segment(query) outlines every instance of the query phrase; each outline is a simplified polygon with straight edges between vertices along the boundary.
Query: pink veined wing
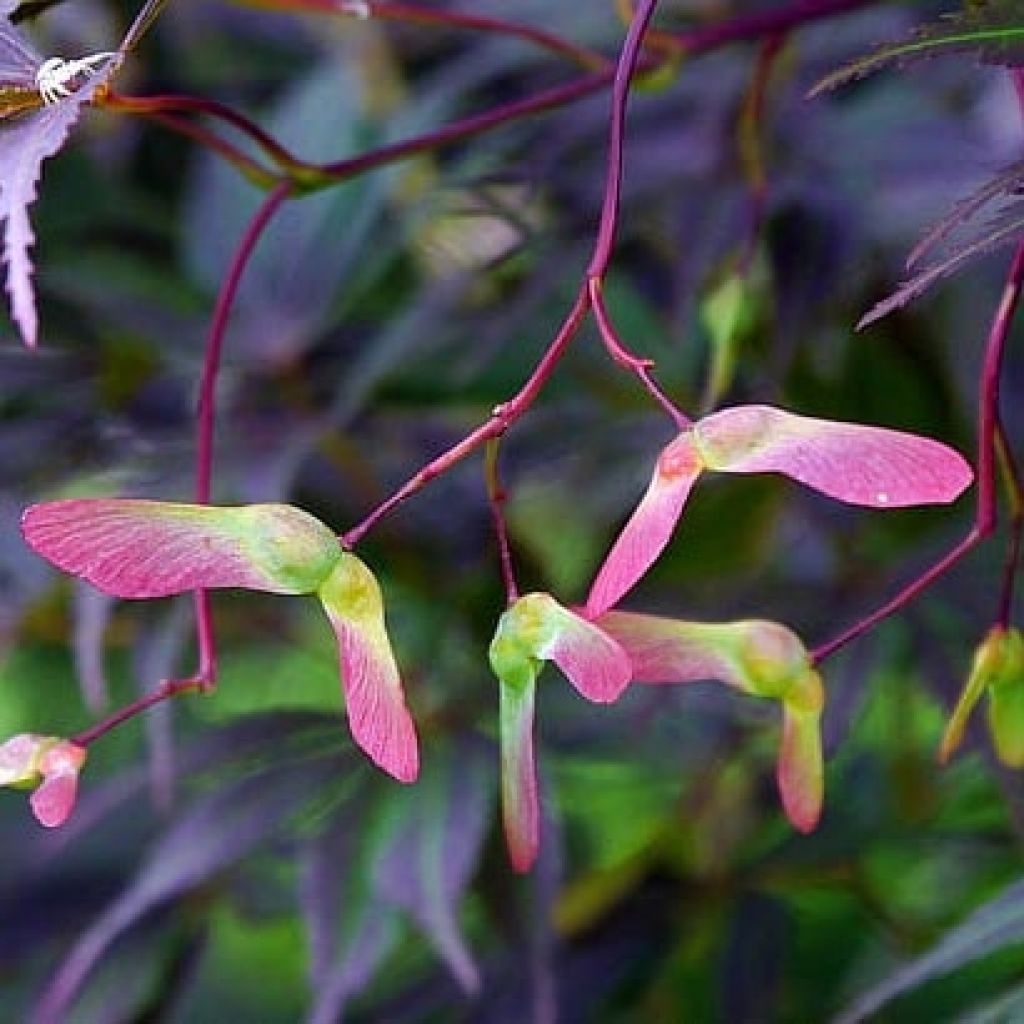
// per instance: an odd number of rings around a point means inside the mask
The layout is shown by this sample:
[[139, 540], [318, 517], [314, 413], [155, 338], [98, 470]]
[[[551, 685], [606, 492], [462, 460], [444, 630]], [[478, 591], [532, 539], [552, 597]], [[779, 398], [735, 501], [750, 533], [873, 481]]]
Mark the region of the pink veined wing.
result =
[[78, 782], [78, 773], [72, 769], [53, 773], [45, 778], [29, 798], [31, 808], [38, 822], [48, 828], [57, 828], [65, 822], [72, 811], [77, 794]]
[[373, 574], [358, 558], [346, 552], [318, 592], [337, 639], [342, 680], [351, 732], [356, 742], [378, 766], [400, 781], [408, 783], [416, 779], [419, 769], [418, 743], [414, 724], [406, 704], [399, 671], [386, 630], [382, 595]]
[[374, 763], [402, 782], [410, 783], [416, 779], [419, 769], [418, 746], [414, 725], [405, 703], [397, 666], [388, 644], [360, 625], [331, 616], [338, 643], [348, 718], [353, 737]]
[[611, 703], [619, 697], [630, 681], [633, 671], [628, 655], [618, 643], [599, 628], [567, 610], [559, 608], [559, 627], [554, 638], [542, 653], [551, 659], [585, 698], [598, 703]]
[[753, 405], [726, 409], [704, 418], [694, 428], [696, 445], [709, 470], [739, 473], [778, 472], [840, 501], [875, 508], [900, 507], [951, 502], [968, 487], [974, 475], [970, 466], [958, 452], [935, 440], [885, 428], [801, 417], [773, 407]]
[[230, 587], [263, 590], [277, 590], [253, 564], [244, 551], [240, 538], [222, 525], [225, 509], [133, 499], [71, 499], [30, 506], [22, 516], [22, 531], [27, 543], [38, 553], [63, 570], [84, 579], [105, 592], [121, 598], [134, 599], [162, 597], [199, 589]]
[[586, 617], [594, 618], [616, 605], [655, 562], [671, 538], [693, 486], [703, 467], [693, 449], [689, 430], [669, 444], [661, 453], [654, 474], [646, 492], [618, 537], [596, 576], [586, 602]]

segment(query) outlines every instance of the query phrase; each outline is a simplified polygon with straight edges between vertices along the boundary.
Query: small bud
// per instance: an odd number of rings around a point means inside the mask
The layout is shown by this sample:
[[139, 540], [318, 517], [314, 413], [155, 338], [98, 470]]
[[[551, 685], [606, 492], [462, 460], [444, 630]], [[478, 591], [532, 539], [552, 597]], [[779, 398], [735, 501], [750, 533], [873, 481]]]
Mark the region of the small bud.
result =
[[0, 745], [0, 785], [18, 788], [36, 788], [30, 798], [30, 804], [37, 820], [46, 827], [56, 827], [64, 823], [71, 812], [76, 798], [78, 774], [84, 764], [87, 754], [86, 749], [60, 737], [20, 734]]
[[997, 755], [1004, 764], [1015, 768], [1024, 767], [1024, 638], [1018, 629], [992, 628], [976, 650], [968, 679], [948, 723], [939, 750], [938, 759], [944, 764], [961, 744], [969, 716], [984, 692], [989, 695], [988, 722]]

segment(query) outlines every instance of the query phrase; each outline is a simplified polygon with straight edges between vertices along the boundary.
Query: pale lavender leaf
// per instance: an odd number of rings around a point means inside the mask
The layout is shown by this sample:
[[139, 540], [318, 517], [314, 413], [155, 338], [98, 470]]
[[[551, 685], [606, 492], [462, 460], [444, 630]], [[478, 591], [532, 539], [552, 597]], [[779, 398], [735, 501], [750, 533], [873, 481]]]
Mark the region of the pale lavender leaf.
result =
[[6, 287], [11, 301], [12, 315], [25, 343], [31, 347], [37, 343], [38, 323], [32, 279], [33, 266], [29, 254], [35, 239], [27, 213], [28, 208], [36, 198], [36, 186], [43, 161], [59, 151], [80, 114], [83, 106], [91, 101], [96, 91], [108, 78], [116, 62], [110, 61], [106, 67], [89, 76], [85, 83], [68, 97], [0, 125], [0, 218], [5, 224], [3, 258], [7, 271]]
[[122, 890], [102, 915], [83, 931], [57, 971], [35, 1011], [37, 1021], [63, 1021], [80, 988], [111, 943], [154, 908], [202, 883], [234, 862], [286, 825], [292, 815], [332, 777], [331, 767], [325, 764], [314, 769], [306, 765], [300, 770], [269, 770], [226, 785], [197, 802], [162, 838], [134, 880]]
[[1013, 194], [1024, 181], [1024, 163], [1017, 162], [986, 182], [974, 192], [956, 202], [951, 208], [918, 242], [905, 261], [906, 270], [912, 270], [927, 253], [953, 233], [961, 228], [988, 203], [1002, 196]]
[[115, 602], [112, 597], [90, 586], [79, 584], [75, 586], [72, 616], [72, 646], [79, 685], [86, 706], [92, 713], [98, 713], [107, 706], [109, 698], [107, 682], [104, 667], [104, 638]]
[[0, 83], [34, 87], [37, 69], [43, 63], [43, 59], [16, 26], [11, 23], [8, 16], [17, 6], [16, 2], [6, 0], [0, 7]]
[[859, 331], [916, 298], [937, 281], [954, 273], [973, 260], [1018, 241], [1024, 231], [1024, 201], [1010, 204], [1000, 213], [985, 223], [976, 235], [968, 238], [951, 247], [950, 253], [909, 279], [901, 283], [891, 295], [876, 305], [856, 324]]
[[458, 925], [458, 906], [478, 861], [489, 819], [495, 781], [490, 753], [478, 744], [465, 742], [441, 758], [436, 754], [419, 780], [416, 792], [406, 797], [403, 816], [384, 851], [378, 856], [373, 882], [380, 899], [407, 911], [420, 925], [465, 992], [474, 994], [480, 987], [479, 973]]

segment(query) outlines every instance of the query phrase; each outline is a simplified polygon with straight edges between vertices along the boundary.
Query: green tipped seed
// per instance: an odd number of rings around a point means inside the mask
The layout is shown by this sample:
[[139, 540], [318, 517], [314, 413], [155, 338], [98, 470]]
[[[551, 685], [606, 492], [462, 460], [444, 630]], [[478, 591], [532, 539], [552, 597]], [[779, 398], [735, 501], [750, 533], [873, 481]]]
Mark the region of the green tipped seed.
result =
[[313, 592], [321, 586], [341, 559], [343, 551], [337, 538], [327, 526], [310, 514], [293, 506], [281, 504], [258, 504], [238, 508], [239, 531], [243, 533], [246, 552], [255, 566], [283, 589], [296, 593]]

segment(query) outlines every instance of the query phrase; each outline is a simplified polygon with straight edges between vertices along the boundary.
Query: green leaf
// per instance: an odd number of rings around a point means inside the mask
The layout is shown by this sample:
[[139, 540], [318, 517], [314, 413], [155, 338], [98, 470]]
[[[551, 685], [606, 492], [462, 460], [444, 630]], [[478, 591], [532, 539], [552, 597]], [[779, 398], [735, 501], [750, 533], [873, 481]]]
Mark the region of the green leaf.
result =
[[968, 0], [961, 11], [919, 27], [909, 40], [887, 44], [833, 72], [817, 83], [811, 91], [812, 96], [862, 78], [890, 64], [903, 65], [911, 61], [950, 52], [974, 52], [983, 63], [1016, 68], [1024, 63], [1024, 13], [1018, 0]]
[[966, 921], [950, 930], [932, 950], [902, 966], [878, 984], [866, 991], [836, 1019], [835, 1024], [854, 1024], [867, 1019], [895, 998], [913, 990], [933, 979], [947, 974], [1009, 945], [1024, 942], [1024, 883], [1016, 883], [971, 915]]

